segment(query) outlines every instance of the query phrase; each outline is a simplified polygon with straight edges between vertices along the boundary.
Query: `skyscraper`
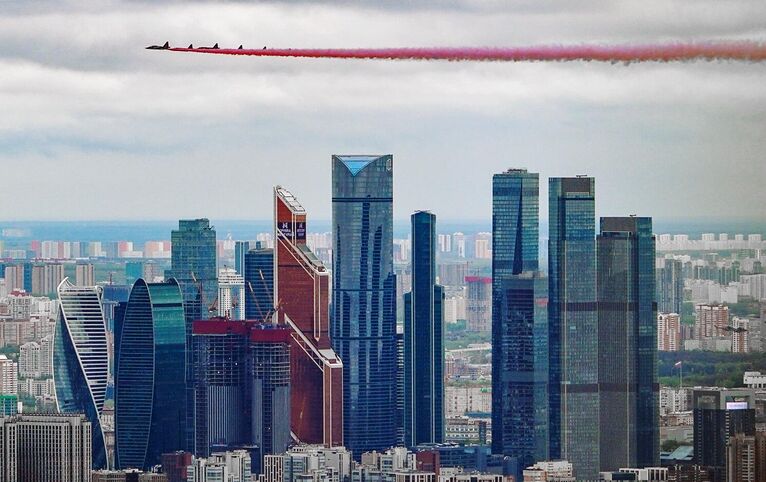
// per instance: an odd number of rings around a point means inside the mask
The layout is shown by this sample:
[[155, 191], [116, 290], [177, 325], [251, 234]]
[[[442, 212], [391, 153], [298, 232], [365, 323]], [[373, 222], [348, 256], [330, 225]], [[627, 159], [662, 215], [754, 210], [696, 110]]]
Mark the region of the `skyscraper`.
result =
[[598, 374], [600, 421], [600, 470], [613, 471], [623, 467], [640, 467], [657, 466], [659, 462], [659, 430], [657, 362], [657, 341], [655, 291], [655, 240], [653, 235], [651, 218], [630, 216], [601, 218], [600, 233], [598, 237]]
[[546, 281], [538, 270], [539, 190], [539, 175], [523, 169], [511, 169], [493, 176], [492, 327], [492, 404], [493, 452], [514, 458], [518, 470], [514, 475], [520, 480], [522, 469], [548, 457], [548, 392], [546, 311], [547, 299]]
[[194, 454], [205, 457], [215, 450], [229, 450], [245, 446], [258, 446], [261, 457], [253, 463], [258, 468], [263, 455], [282, 453], [290, 443], [290, 329], [252, 321], [229, 320], [217, 318], [195, 322], [193, 340], [194, 404]]
[[103, 409], [107, 383], [109, 362], [106, 335], [106, 328], [101, 303], [101, 290], [97, 287], [83, 287], [72, 285], [66, 277], [58, 286], [57, 290], [60, 307], [60, 314], [56, 325], [53, 360], [55, 392], [59, 412], [73, 412], [85, 414], [91, 425], [92, 433], [92, 463], [94, 468], [103, 468], [107, 466], [106, 446], [100, 420], [100, 415]]
[[208, 219], [196, 219], [192, 220], [179, 220], [179, 229], [171, 231], [171, 269], [165, 272], [166, 279], [173, 278], [177, 280], [183, 297], [186, 328], [186, 372], [187, 406], [186, 410], [187, 446], [192, 446], [193, 430], [193, 383], [191, 369], [191, 349], [192, 325], [195, 320], [207, 319], [210, 314], [209, 307], [214, 303], [217, 292], [216, 231], [211, 227]]
[[727, 446], [730, 442], [731, 437], [741, 434], [748, 437], [756, 435], [755, 414], [755, 395], [752, 389], [724, 389], [711, 388], [707, 389], [693, 389], [692, 400], [694, 431], [694, 464], [711, 467], [714, 471], [714, 482], [723, 482], [736, 479], [727, 479]]
[[549, 178], [549, 305], [550, 441], [551, 457], [564, 459], [571, 462], [578, 477], [597, 478], [599, 470], [598, 340], [598, 318], [596, 304], [595, 199], [595, 180], [591, 177], [580, 176], [572, 178]]
[[208, 308], [215, 300], [217, 292], [216, 232], [207, 219], [179, 220], [179, 229], [171, 231], [171, 269], [165, 272], [166, 279], [175, 278], [180, 286], [184, 299], [185, 316], [188, 325], [187, 336], [191, 336], [191, 323], [196, 320], [208, 318]]
[[250, 250], [250, 241], [235, 241], [234, 260], [234, 268], [238, 274], [244, 277], [245, 258], [245, 254]]
[[275, 242], [274, 255], [275, 275], [273, 306], [278, 306], [278, 322], [289, 326], [297, 343], [291, 344], [292, 411], [291, 418], [293, 434], [303, 443], [322, 444], [328, 446], [343, 445], [343, 364], [332, 348], [329, 333], [329, 272], [306, 244], [307, 218], [306, 210], [290, 192], [281, 186], [274, 188], [275, 225], [274, 236]]
[[444, 288], [436, 283], [436, 216], [430, 212], [418, 211], [411, 216], [412, 232], [412, 291], [404, 295], [404, 423], [405, 445], [412, 447], [425, 443], [440, 443], [444, 441], [444, 324]]
[[254, 320], [264, 321], [272, 314], [274, 306], [274, 250], [270, 248], [261, 248], [257, 247], [248, 251], [245, 255], [244, 280], [245, 286], [245, 319]]
[[681, 260], [671, 259], [663, 259], [657, 270], [657, 279], [656, 286], [658, 310], [661, 313], [675, 313], [680, 315], [682, 311], [684, 287], [683, 266]]
[[395, 336], [396, 324], [396, 283], [393, 266], [393, 160], [391, 155], [377, 156], [332, 156], [333, 251], [333, 313], [331, 329], [333, 346], [348, 369], [344, 370], [344, 443], [358, 458], [363, 452], [388, 448], [396, 442], [395, 398], [396, 364]]
[[132, 288], [122, 323], [119, 357], [116, 362], [115, 405], [116, 451], [116, 464], [118, 468], [137, 468], [146, 469], [160, 463], [162, 454], [185, 448], [185, 324], [182, 295], [177, 282], [173, 279], [160, 283], [148, 283], [139, 278]]
[[244, 277], [231, 268], [220, 268], [218, 276], [218, 292], [216, 301], [217, 309], [219, 316], [240, 320], [245, 320], [245, 294]]

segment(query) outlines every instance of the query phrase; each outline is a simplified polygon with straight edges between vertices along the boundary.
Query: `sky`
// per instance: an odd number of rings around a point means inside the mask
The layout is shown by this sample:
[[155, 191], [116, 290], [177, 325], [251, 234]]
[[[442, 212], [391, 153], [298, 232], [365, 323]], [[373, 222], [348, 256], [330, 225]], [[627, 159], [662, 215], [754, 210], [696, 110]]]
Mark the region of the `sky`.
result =
[[766, 64], [707, 62], [659, 64], [394, 62], [230, 57], [144, 50], [151, 44], [273, 47], [523, 46], [545, 44], [614, 44], [743, 39], [766, 41], [766, 2], [702, 0], [582, 1], [422, 0], [251, 3], [247, 2], [38, 1], [0, 1], [0, 220], [79, 220], [208, 218], [221, 219], [268, 219], [272, 212], [272, 186], [280, 184], [292, 191], [316, 220], [331, 218], [331, 154], [394, 154], [395, 217], [401, 220], [417, 209], [429, 209], [447, 221], [491, 218], [491, 174], [520, 166], [541, 174], [541, 218], [547, 218], [547, 176], [595, 175], [598, 215], [640, 214], [660, 218], [766, 217], [766, 81]]

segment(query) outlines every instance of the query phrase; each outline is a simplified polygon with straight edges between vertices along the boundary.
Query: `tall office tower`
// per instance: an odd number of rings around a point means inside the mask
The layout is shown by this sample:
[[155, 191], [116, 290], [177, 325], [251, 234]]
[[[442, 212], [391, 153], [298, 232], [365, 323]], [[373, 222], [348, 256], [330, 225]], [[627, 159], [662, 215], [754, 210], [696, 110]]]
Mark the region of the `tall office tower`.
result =
[[245, 285], [245, 319], [264, 321], [270, 318], [274, 308], [274, 250], [270, 248], [255, 248], [248, 251], [245, 255], [244, 281]]
[[122, 322], [120, 355], [116, 362], [115, 395], [116, 464], [118, 468], [137, 468], [146, 469], [160, 463], [162, 454], [179, 450], [185, 447], [185, 334], [185, 321], [183, 307], [183, 299], [178, 283], [173, 279], [160, 283], [148, 283], [138, 278], [132, 289]]
[[571, 178], [549, 178], [549, 234], [548, 253], [549, 275], [549, 305], [550, 439], [551, 457], [571, 461], [578, 477], [595, 478], [599, 474], [599, 414], [597, 378], [598, 358], [598, 320], [596, 302], [595, 197], [595, 180], [591, 177], [577, 177]]
[[245, 257], [246, 253], [250, 250], [250, 241], [235, 241], [234, 266], [234, 270], [240, 275], [244, 277], [245, 271]]
[[233, 268], [220, 268], [218, 276], [217, 310], [220, 316], [232, 319], [245, 320], [245, 288], [243, 275], [238, 274]]
[[[125, 263], [125, 271], [126, 283], [131, 285], [140, 278], [143, 278], [144, 272], [144, 261], [129, 261]], [[149, 280], [150, 282], [153, 280]]]
[[186, 336], [190, 336], [190, 326], [193, 321], [208, 318], [208, 307], [214, 302], [217, 292], [216, 232], [207, 219], [179, 220], [179, 229], [171, 231], [171, 269], [165, 272], [166, 279], [175, 278], [180, 285], [184, 298], [184, 304], [186, 320], [189, 325]]
[[66, 277], [57, 288], [60, 307], [59, 319], [56, 325], [53, 359], [54, 381], [58, 408], [60, 412], [83, 413], [91, 423], [92, 433], [92, 462], [94, 469], [105, 468], [107, 464], [106, 447], [100, 417], [104, 404], [107, 383], [109, 363], [105, 323], [101, 303], [101, 289], [97, 287], [83, 287], [72, 285]]
[[291, 401], [291, 372], [290, 359], [291, 331], [266, 324], [252, 328], [249, 339], [248, 378], [250, 382], [251, 426], [252, 440], [251, 444], [260, 448], [258, 460], [253, 462], [259, 474], [262, 466], [263, 456], [282, 453], [292, 444], [290, 425]]
[[404, 295], [404, 421], [405, 445], [411, 448], [423, 443], [442, 443], [444, 439], [444, 325], [444, 288], [436, 283], [436, 215], [426, 211], [418, 211], [411, 216], [412, 234], [412, 291]]
[[332, 156], [333, 251], [333, 312], [331, 330], [333, 346], [348, 370], [344, 370], [344, 443], [358, 458], [363, 452], [388, 448], [396, 442], [397, 421], [393, 417], [396, 407], [395, 393], [396, 375], [396, 281], [393, 269], [393, 157], [389, 155], [377, 156]]
[[405, 380], [404, 329], [403, 325], [397, 324], [395, 337], [396, 363], [395, 394], [395, 405], [396, 433], [396, 446], [404, 446], [405, 442], [404, 411], [405, 413], [405, 387], [404, 389]]
[[514, 476], [520, 481], [522, 469], [539, 461], [548, 459], [548, 389], [546, 311], [546, 281], [538, 271], [539, 191], [539, 175], [523, 169], [511, 169], [493, 176], [492, 303], [492, 404], [493, 452], [514, 458], [518, 469]]
[[657, 347], [658, 351], [666, 351], [673, 352], [680, 351], [682, 347], [681, 330], [680, 315], [675, 313], [661, 313], [657, 315]]
[[171, 231], [171, 269], [165, 272], [166, 279], [175, 278], [179, 285], [183, 296], [186, 327], [186, 357], [187, 377], [186, 382], [187, 448], [193, 445], [193, 383], [191, 369], [191, 349], [192, 325], [194, 321], [208, 318], [210, 314], [209, 308], [215, 301], [217, 290], [216, 231], [211, 227], [208, 219], [195, 219], [193, 220], [179, 220], [179, 229]]
[[657, 338], [655, 292], [655, 245], [651, 217], [602, 217], [597, 241], [598, 261], [598, 375], [600, 419], [600, 471], [615, 471], [622, 467], [650, 467], [659, 465], [659, 402], [657, 368]]
[[329, 447], [343, 444], [343, 364], [331, 347], [329, 335], [329, 274], [324, 265], [306, 245], [306, 211], [292, 194], [280, 185], [274, 188], [275, 227], [274, 236], [275, 242], [274, 255], [275, 275], [273, 306], [278, 306], [278, 322], [291, 328], [295, 342], [291, 346], [292, 409], [291, 420], [293, 433], [302, 443], [323, 444]]
[[[290, 429], [290, 353], [291, 331], [283, 327], [252, 321], [229, 320], [217, 318], [195, 322], [193, 340], [194, 419], [195, 443], [192, 451], [199, 456], [208, 456], [211, 452], [255, 445], [260, 449], [260, 456], [283, 452], [291, 442]], [[260, 460], [253, 460], [254, 465], [260, 468]]]
[[731, 438], [739, 434], [747, 436], [754, 436], [756, 432], [755, 425], [755, 393], [750, 389], [727, 389], [707, 388], [705, 389], [694, 389], [692, 395], [692, 402], [694, 422], [694, 463], [700, 465], [713, 468], [715, 473], [713, 482], [727, 482], [727, 446]]
[[658, 261], [656, 277], [656, 288], [657, 308], [659, 313], [674, 313], [681, 314], [683, 303], [684, 284], [683, 269], [683, 265], [680, 260], [672, 259], [663, 259]]
[[0, 417], [0, 480], [4, 482], [87, 482], [91, 481], [92, 457], [91, 443], [92, 431], [91, 422], [82, 414], [27, 414], [10, 417]]
[[94, 264], [77, 264], [75, 267], [75, 278], [77, 286], [95, 286]]
[[491, 332], [492, 308], [492, 277], [466, 276], [465, 281], [467, 286], [466, 317], [467, 326], [468, 330], [474, 332], [487, 333]]

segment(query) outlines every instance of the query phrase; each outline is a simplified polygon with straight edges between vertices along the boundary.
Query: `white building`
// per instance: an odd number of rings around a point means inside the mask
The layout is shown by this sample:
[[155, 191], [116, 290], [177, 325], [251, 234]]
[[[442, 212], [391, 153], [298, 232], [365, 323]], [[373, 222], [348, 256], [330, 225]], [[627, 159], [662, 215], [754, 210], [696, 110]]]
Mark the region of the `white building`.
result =
[[744, 373], [743, 380], [744, 385], [749, 388], [754, 389], [766, 389], [766, 374], [756, 371], [749, 371]]
[[21, 345], [18, 364], [19, 374], [22, 377], [39, 377], [41, 373], [40, 364], [40, 346], [38, 343], [33, 341]]
[[214, 453], [208, 458], [193, 458], [191, 464], [187, 468], [187, 482], [252, 482], [251, 465], [251, 459], [249, 454], [245, 449], [221, 453]]
[[9, 359], [4, 355], [0, 354], [0, 394], [7, 395], [18, 395], [18, 364], [15, 362]]
[[570, 480], [575, 482], [572, 463], [562, 460], [558, 461], [544, 461], [538, 462], [532, 466], [523, 470], [523, 482], [545, 482], [553, 480], [559, 481], [560, 480], [565, 481]]
[[468, 386], [462, 387], [447, 386], [445, 389], [445, 417], [448, 418], [462, 416], [468, 413], [491, 413], [492, 401], [492, 396], [491, 389], [487, 387]]
[[220, 268], [218, 276], [218, 315], [237, 320], [245, 320], [244, 285], [244, 280], [243, 276], [237, 273], [235, 269], [231, 268]]

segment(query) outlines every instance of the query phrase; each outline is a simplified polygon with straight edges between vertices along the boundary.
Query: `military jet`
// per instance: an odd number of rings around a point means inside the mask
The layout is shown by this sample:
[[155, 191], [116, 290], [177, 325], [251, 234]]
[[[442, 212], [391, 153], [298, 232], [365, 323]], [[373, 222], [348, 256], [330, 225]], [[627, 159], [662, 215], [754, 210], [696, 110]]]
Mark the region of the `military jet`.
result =
[[201, 47], [197, 48], [200, 50], [207, 49], [219, 49], [219, 47], [218, 43], [215, 43], [214, 46], [210, 47]]
[[170, 49], [169, 42], [165, 42], [165, 44], [161, 46], [159, 45], [153, 45], [146, 47], [146, 49], [159, 50], [166, 50]]

